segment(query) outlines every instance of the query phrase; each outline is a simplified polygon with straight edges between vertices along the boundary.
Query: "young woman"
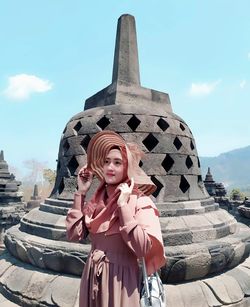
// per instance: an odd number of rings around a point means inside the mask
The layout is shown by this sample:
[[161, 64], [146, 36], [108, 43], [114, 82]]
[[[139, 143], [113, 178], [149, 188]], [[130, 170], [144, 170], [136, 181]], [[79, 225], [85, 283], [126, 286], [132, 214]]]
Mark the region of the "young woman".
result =
[[[89, 234], [91, 242], [91, 250], [83, 271], [80, 288], [80, 307], [140, 307], [140, 272], [137, 260], [144, 256], [148, 274], [152, 274], [166, 263], [157, 209], [149, 196], [155, 190], [155, 186], [139, 165], [141, 153], [135, 144], [127, 144], [117, 133], [110, 131], [103, 131], [96, 134], [90, 141], [87, 152], [87, 165], [80, 170], [78, 176], [78, 190], [75, 194], [73, 207], [69, 210], [66, 221], [68, 239], [72, 241], [80, 241]], [[93, 175], [97, 176], [100, 180], [100, 184], [90, 201], [86, 203], [84, 198], [92, 183]]]

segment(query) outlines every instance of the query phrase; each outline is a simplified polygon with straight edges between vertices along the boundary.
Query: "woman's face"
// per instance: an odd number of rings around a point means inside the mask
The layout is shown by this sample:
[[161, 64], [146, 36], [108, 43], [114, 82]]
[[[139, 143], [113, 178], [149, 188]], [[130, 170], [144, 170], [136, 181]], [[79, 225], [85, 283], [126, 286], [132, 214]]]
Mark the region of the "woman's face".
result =
[[107, 184], [109, 184], [113, 185], [121, 183], [123, 179], [124, 175], [124, 164], [123, 162], [121, 153], [119, 149], [111, 149], [108, 154], [104, 162], [103, 171], [104, 175], [104, 179]]

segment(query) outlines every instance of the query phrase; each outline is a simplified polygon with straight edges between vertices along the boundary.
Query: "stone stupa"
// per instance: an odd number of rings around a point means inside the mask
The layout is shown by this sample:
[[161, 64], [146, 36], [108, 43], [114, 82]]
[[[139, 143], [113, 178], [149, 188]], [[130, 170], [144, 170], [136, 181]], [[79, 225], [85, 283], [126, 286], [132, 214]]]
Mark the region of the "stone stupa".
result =
[[38, 190], [38, 186], [36, 183], [34, 186], [33, 194], [30, 199], [27, 203], [27, 211], [29, 211], [34, 208], [39, 207], [40, 204], [42, 199], [41, 198], [39, 195]]
[[219, 183], [215, 182], [211, 173], [210, 167], [208, 167], [208, 169], [207, 173], [205, 177], [204, 184], [206, 188], [206, 189], [210, 196], [218, 197], [222, 197], [226, 196], [227, 192], [223, 183]]
[[75, 177], [79, 169], [86, 161], [86, 149], [91, 138], [96, 132], [106, 129], [113, 130], [121, 134], [126, 140], [138, 143], [145, 153], [141, 166], [157, 186], [153, 196], [161, 214], [160, 220], [168, 263], [162, 270], [161, 276], [165, 286], [168, 307], [250, 306], [250, 266], [249, 251], [250, 229], [239, 223], [227, 212], [219, 208], [218, 204], [208, 194], [203, 184], [199, 160], [193, 136], [186, 122], [173, 112], [168, 94], [140, 86], [139, 66], [134, 16], [122, 15], [118, 22], [112, 81], [110, 85], [86, 100], [84, 110], [71, 118], [64, 129], [59, 148], [56, 182], [50, 198], [24, 216], [19, 226], [15, 226], [8, 230], [5, 241], [8, 252], [0, 259], [0, 276], [1, 292], [12, 300], [23, 306], [78, 306], [78, 293], [80, 277], [89, 249], [89, 241], [77, 244], [67, 242], [65, 236], [65, 215], [71, 206], [76, 185]]
[[22, 200], [23, 193], [19, 191], [19, 187], [22, 182], [15, 180], [15, 176], [9, 172], [9, 168], [7, 163], [4, 159], [4, 153], [1, 149], [0, 156], [0, 251], [3, 247], [3, 239], [5, 231], [10, 227], [14, 225], [19, 223], [21, 218], [25, 213], [25, 204]]

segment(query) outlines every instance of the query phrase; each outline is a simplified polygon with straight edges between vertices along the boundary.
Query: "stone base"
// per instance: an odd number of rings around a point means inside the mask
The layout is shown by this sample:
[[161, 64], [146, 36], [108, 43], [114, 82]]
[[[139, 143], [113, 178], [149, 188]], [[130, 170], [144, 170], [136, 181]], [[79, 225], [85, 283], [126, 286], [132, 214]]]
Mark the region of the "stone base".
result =
[[247, 218], [250, 218], [250, 208], [244, 205], [242, 205], [238, 207], [238, 212], [243, 216]]
[[79, 307], [78, 299], [78, 295], [80, 284], [80, 278], [69, 275], [63, 275], [44, 270], [40, 270], [31, 265], [24, 264], [11, 256], [6, 252], [0, 256], [0, 292], [8, 299], [21, 306], [43, 307], [47, 306], [70, 307]]
[[[11, 256], [6, 252], [0, 258], [0, 292], [6, 297], [15, 303], [21, 306], [39, 306], [78, 307], [78, 292], [80, 285], [80, 277], [75, 277], [71, 275], [63, 275], [53, 272], [40, 270], [30, 265], [24, 264]], [[164, 285], [166, 295], [167, 307], [184, 307], [188, 306], [197, 307], [225, 306], [244, 307], [250, 306], [250, 256], [240, 265], [220, 275], [191, 282], [184, 283], [176, 285], [170, 284]]]
[[244, 262], [235, 268], [224, 273], [218, 276], [208, 278], [197, 281], [174, 285], [165, 285], [167, 304], [168, 307], [187, 307], [185, 306], [198, 307], [223, 306], [245, 307], [250, 306], [250, 256]]

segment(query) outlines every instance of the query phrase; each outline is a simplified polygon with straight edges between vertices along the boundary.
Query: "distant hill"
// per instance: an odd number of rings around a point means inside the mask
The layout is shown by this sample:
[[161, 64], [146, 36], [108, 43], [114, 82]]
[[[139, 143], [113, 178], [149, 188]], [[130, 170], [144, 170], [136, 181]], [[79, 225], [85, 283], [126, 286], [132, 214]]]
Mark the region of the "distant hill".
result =
[[215, 182], [220, 182], [224, 183], [225, 187], [230, 189], [235, 187], [242, 188], [250, 188], [250, 146], [248, 146], [243, 148], [237, 149], [224, 153], [223, 153], [216, 157], [200, 157], [200, 160], [203, 178], [204, 179], [207, 172], [209, 166]]

